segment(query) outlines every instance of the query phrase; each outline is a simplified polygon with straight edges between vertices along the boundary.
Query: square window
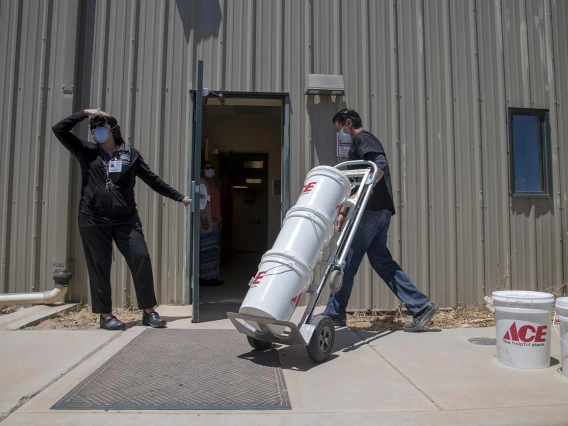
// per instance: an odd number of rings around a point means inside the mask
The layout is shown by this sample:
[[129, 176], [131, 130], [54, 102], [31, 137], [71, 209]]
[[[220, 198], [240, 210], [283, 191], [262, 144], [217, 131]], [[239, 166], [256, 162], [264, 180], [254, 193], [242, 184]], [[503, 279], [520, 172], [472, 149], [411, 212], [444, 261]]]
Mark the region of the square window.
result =
[[511, 193], [513, 197], [536, 198], [547, 198], [551, 196], [550, 171], [550, 152], [548, 139], [549, 131], [548, 110], [509, 108], [510, 165], [511, 177]]

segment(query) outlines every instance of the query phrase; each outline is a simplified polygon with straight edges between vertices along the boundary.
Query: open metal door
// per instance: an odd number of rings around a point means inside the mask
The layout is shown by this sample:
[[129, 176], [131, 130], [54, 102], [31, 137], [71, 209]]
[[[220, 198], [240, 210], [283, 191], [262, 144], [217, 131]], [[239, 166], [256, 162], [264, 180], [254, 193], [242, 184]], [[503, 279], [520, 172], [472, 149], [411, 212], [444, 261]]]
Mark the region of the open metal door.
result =
[[190, 214], [187, 224], [187, 260], [188, 298], [187, 303], [192, 303], [192, 322], [199, 322], [199, 261], [200, 229], [200, 209], [204, 199], [206, 203], [207, 195], [203, 187], [200, 187], [201, 153], [202, 128], [203, 106], [203, 61], [198, 61], [197, 74], [197, 87], [195, 92], [192, 91], [190, 97], [190, 146], [188, 150], [188, 164], [190, 165], [188, 176], [188, 187], [190, 188], [191, 196]]

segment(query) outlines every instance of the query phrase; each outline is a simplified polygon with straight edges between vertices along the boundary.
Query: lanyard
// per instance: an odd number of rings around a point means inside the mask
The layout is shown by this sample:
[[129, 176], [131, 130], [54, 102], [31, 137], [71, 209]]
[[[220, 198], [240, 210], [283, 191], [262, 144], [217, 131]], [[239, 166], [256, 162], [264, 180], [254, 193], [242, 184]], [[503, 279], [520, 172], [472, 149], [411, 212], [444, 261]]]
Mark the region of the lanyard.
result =
[[110, 161], [105, 161], [107, 160], [103, 159], [103, 163], [105, 167], [106, 171], [106, 183], [105, 187], [106, 191], [110, 191], [114, 185], [112, 183], [110, 177], [110, 171], [109, 173], [110, 166], [110, 162], [118, 160], [118, 158], [114, 155], [113, 155]]

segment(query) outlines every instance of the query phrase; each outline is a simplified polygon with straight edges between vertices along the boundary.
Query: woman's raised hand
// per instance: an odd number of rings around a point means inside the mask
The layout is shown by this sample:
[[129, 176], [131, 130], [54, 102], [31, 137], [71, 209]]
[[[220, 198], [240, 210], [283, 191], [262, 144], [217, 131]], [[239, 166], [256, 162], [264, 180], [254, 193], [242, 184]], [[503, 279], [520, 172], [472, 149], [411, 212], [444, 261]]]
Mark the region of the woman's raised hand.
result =
[[98, 108], [94, 109], [87, 109], [83, 112], [89, 116], [102, 116], [109, 117], [111, 116], [107, 113], [101, 110], [99, 109], [101, 108]]

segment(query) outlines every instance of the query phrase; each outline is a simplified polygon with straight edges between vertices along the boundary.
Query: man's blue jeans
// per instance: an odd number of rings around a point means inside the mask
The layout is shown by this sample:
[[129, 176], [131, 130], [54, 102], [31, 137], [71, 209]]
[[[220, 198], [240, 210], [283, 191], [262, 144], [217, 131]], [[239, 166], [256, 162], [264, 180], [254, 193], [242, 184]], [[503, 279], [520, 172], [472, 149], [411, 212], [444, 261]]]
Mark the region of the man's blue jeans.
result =
[[405, 304], [408, 311], [415, 317], [432, 304], [430, 299], [416, 288], [408, 276], [393, 259], [387, 247], [387, 239], [392, 213], [386, 210], [382, 211], [368, 211], [364, 213], [347, 256], [342, 287], [339, 292], [331, 292], [324, 314], [328, 316], [344, 320], [346, 316], [346, 310], [353, 286], [355, 276], [366, 252], [371, 265], [376, 272], [383, 280], [395, 295]]

